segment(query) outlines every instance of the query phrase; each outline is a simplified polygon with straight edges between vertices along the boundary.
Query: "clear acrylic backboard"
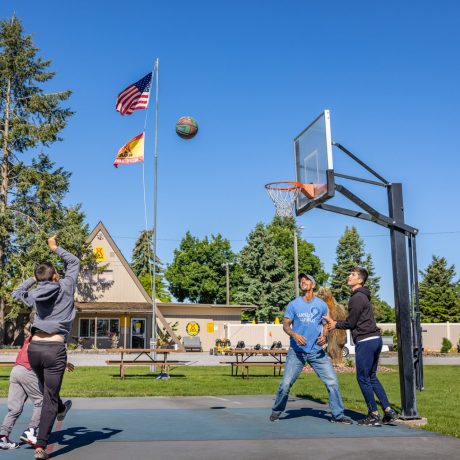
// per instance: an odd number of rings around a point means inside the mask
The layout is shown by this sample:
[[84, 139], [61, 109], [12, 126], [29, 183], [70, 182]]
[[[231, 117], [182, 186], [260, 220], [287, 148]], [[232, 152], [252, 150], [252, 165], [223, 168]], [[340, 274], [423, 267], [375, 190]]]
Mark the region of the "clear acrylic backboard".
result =
[[332, 146], [330, 123], [330, 113], [327, 109], [321, 114], [314, 121], [297, 136], [294, 139], [294, 149], [296, 173], [296, 182], [304, 184], [312, 184], [309, 188], [309, 193], [305, 190], [298, 193], [295, 205], [296, 209], [296, 215], [300, 215], [326, 201], [334, 196], [334, 178], [333, 169]]

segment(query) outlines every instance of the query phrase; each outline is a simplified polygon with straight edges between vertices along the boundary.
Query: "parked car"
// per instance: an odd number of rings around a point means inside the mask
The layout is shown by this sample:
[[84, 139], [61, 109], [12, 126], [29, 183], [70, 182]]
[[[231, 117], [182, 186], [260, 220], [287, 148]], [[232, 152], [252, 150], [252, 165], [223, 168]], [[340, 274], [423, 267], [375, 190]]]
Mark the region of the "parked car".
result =
[[[343, 357], [347, 357], [349, 355], [354, 355], [355, 353], [355, 344], [351, 335], [350, 330], [346, 330], [347, 336], [347, 340], [345, 345], [343, 349], [342, 350], [342, 355]], [[393, 341], [392, 336], [383, 336], [382, 338], [384, 342], [381, 352], [386, 352], [390, 351], [387, 340], [391, 338], [391, 344], [393, 344], [392, 339]]]

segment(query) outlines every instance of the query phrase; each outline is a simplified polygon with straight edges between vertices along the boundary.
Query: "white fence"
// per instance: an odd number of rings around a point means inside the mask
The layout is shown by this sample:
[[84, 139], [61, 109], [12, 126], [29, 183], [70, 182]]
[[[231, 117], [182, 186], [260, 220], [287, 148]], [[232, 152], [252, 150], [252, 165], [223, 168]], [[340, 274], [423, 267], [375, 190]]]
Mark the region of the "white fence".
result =
[[[238, 341], [244, 341], [246, 346], [252, 346], [259, 344], [262, 346], [270, 346], [275, 341], [281, 341], [283, 347], [289, 347], [289, 338], [284, 332], [281, 324], [234, 324], [228, 323], [224, 325], [225, 333], [225, 337], [231, 341], [232, 346], [236, 345]], [[444, 337], [451, 341], [454, 348], [460, 340], [460, 323], [448, 323], [422, 323], [423, 335], [423, 346], [426, 351], [439, 351]], [[387, 330], [396, 331], [396, 323], [379, 323], [378, 326], [383, 331]]]

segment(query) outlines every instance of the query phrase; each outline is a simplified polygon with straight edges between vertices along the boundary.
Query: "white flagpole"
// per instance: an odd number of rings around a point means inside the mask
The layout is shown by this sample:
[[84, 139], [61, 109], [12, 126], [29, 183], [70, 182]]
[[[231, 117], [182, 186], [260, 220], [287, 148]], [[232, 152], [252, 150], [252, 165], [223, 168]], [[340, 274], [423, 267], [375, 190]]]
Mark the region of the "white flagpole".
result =
[[[158, 82], [159, 66], [159, 60], [157, 57], [155, 65], [155, 82], [156, 86], [155, 109], [155, 129], [154, 152], [154, 207], [153, 230], [153, 277], [152, 300], [152, 342], [153, 348], [156, 348], [157, 342], [156, 300], [156, 258], [157, 260], [156, 252], [157, 230], [157, 194], [158, 186], [157, 188], [158, 170], [158, 100], [159, 92], [158, 90], [159, 86]], [[156, 362], [156, 353], [154, 353], [154, 359]]]

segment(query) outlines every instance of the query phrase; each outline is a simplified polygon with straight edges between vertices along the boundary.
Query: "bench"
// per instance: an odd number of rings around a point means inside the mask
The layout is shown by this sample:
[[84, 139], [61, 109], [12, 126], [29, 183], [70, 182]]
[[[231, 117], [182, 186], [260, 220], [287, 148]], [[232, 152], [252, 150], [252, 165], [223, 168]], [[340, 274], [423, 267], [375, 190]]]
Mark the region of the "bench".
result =
[[120, 366], [120, 377], [123, 379], [125, 376], [125, 367], [132, 366], [160, 366], [161, 372], [169, 374], [170, 367], [185, 366], [187, 363], [183, 361], [168, 361], [165, 363], [164, 361], [142, 360], [130, 360], [126, 361], [116, 360], [107, 360], [106, 364], [110, 366]]
[[249, 378], [249, 367], [262, 367], [264, 368], [269, 367], [273, 367], [274, 376], [276, 376], [276, 369], [278, 369], [278, 375], [281, 375], [281, 371], [285, 364], [286, 363], [270, 362], [245, 362], [241, 363], [241, 362], [237, 363], [233, 361], [224, 361], [219, 364], [231, 364], [231, 375], [234, 375], [233, 373], [235, 367], [235, 376], [238, 375], [238, 368], [242, 368], [242, 378], [245, 378], [245, 369], [246, 371], [246, 378]]
[[202, 347], [200, 338], [197, 336], [194, 336], [190, 337], [184, 337], [183, 340], [183, 345], [186, 351], [192, 351], [196, 350], [201, 352], [202, 351]]
[[7, 367], [14, 366], [15, 364], [15, 362], [0, 362], [0, 367]]

